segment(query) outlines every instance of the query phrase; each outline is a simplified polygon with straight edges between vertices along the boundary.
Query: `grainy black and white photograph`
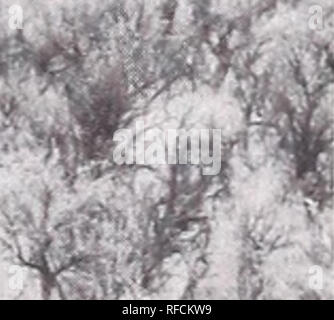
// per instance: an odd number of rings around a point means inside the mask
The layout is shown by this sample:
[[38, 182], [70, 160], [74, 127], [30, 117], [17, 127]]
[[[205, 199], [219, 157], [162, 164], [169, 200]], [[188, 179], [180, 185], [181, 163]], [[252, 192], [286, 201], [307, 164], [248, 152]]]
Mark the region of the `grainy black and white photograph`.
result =
[[[333, 203], [334, 173], [334, 0], [0, 0], [0, 300], [334, 300], [334, 226]], [[128, 314], [140, 313], [129, 306]], [[211, 310], [207, 304], [204, 311], [209, 314]]]

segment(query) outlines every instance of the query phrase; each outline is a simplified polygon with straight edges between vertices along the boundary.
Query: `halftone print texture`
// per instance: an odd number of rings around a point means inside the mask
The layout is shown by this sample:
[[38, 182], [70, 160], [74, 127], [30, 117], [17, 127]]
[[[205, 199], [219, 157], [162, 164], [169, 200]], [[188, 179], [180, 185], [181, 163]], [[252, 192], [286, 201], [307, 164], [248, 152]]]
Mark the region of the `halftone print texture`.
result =
[[[0, 299], [116, 300], [121, 299], [230, 299], [253, 300], [284, 299], [334, 299], [333, 136], [334, 44], [334, 4], [332, 0], [136, 0], [56, 0], [0, 0]], [[219, 170], [213, 174], [203, 174], [213, 167]]]

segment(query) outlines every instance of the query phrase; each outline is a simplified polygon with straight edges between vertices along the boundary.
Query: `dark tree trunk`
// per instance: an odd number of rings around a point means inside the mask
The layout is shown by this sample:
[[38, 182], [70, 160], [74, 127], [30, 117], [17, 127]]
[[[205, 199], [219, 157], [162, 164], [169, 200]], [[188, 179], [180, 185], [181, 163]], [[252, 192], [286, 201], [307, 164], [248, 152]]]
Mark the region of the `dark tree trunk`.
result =
[[41, 291], [42, 299], [45, 300], [50, 300], [51, 296], [52, 290], [54, 287], [55, 283], [54, 278], [52, 275], [48, 274], [42, 274], [40, 279], [41, 283]]

